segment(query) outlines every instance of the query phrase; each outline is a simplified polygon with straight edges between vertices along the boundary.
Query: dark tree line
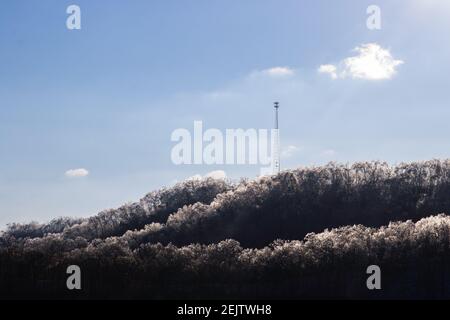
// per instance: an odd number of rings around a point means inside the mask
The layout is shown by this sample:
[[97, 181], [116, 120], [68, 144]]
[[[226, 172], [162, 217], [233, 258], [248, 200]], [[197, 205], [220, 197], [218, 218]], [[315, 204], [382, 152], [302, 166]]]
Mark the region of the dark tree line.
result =
[[[245, 249], [236, 240], [227, 240], [208, 245], [194, 244], [182, 247], [148, 243], [131, 250], [118, 238], [110, 238], [104, 241], [94, 241], [85, 248], [62, 253], [56, 248], [50, 255], [47, 247], [16, 248], [12, 247], [0, 249], [0, 298], [10, 298], [27, 294], [31, 297], [86, 298], [264, 298], [450, 298], [450, 216], [440, 215], [423, 219], [415, 223], [411, 221], [392, 223], [388, 227], [370, 228], [360, 225], [343, 227], [317, 234], [308, 234], [303, 241], [296, 240], [290, 241], [278, 240], [261, 249]], [[83, 271], [83, 291], [70, 293], [65, 287], [67, 265], [78, 264]], [[366, 285], [366, 267], [373, 264], [380, 265], [382, 272], [383, 291], [368, 291]]]

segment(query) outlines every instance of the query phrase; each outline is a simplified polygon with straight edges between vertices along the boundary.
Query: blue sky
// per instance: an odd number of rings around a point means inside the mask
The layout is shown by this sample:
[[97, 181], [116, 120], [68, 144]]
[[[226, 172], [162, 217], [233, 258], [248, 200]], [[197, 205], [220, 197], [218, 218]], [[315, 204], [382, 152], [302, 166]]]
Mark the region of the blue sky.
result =
[[[170, 161], [171, 132], [178, 128], [193, 129], [193, 120], [202, 120], [206, 128], [270, 128], [273, 120], [272, 102], [278, 100], [282, 104], [280, 117], [284, 168], [322, 164], [330, 161], [349, 162], [368, 160], [384, 160], [391, 163], [449, 157], [450, 143], [448, 75], [450, 71], [450, 2], [434, 0], [362, 1], [251, 0], [241, 1], [208, 0], [172, 1], [71, 1], [51, 0], [41, 1], [7, 0], [0, 3], [0, 228], [9, 222], [37, 220], [45, 221], [58, 216], [86, 216], [139, 198], [150, 191], [197, 174], [204, 175], [213, 170], [224, 170], [229, 178], [255, 177], [260, 167], [242, 166], [176, 166]], [[66, 7], [76, 3], [81, 9], [82, 30], [68, 30]], [[382, 30], [368, 30], [366, 8], [373, 3], [381, 8]], [[67, 177], [67, 170], [83, 168], [90, 173], [83, 177]], [[373, 58], [382, 55], [382, 64], [367, 69]], [[319, 68], [324, 65], [336, 67], [336, 72], [320, 73]]]

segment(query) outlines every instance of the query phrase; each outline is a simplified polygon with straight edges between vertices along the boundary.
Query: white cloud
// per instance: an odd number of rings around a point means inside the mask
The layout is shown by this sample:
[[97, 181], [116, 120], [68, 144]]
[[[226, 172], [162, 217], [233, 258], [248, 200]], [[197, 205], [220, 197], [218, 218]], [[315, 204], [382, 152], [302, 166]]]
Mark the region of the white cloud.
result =
[[71, 178], [76, 178], [85, 177], [89, 175], [89, 171], [83, 168], [78, 168], [80, 169], [72, 169], [68, 170], [65, 172], [65, 176]]
[[396, 72], [396, 67], [404, 63], [403, 61], [394, 59], [388, 49], [384, 49], [377, 44], [371, 43], [373, 44], [366, 44], [356, 48], [355, 51], [359, 53], [359, 55], [345, 59], [344, 61], [345, 69], [344, 76], [347, 74], [354, 78], [358, 78], [372, 80], [390, 79]]
[[318, 72], [321, 73], [325, 73], [330, 74], [331, 78], [333, 79], [337, 79], [337, 70], [336, 66], [335, 66], [331, 64], [325, 64], [327, 65], [322, 65], [318, 68]]
[[272, 77], [280, 77], [291, 76], [295, 74], [295, 71], [292, 69], [288, 67], [275, 67], [267, 69], [266, 69], [260, 72], [267, 75], [268, 75]]
[[328, 73], [333, 79], [350, 77], [355, 79], [374, 80], [383, 80], [392, 78], [396, 74], [398, 66], [404, 63], [403, 61], [394, 59], [389, 50], [383, 48], [379, 45], [375, 43], [368, 43], [357, 47], [353, 50], [358, 54], [355, 56], [349, 57], [345, 59], [339, 64], [339, 68], [331, 64], [319, 66], [319, 73]]
[[222, 180], [227, 178], [225, 171], [221, 170], [217, 170], [208, 173], [204, 176], [202, 176], [199, 174], [197, 174], [186, 179], [187, 180], [201, 180], [205, 178], [222, 179]]
[[218, 171], [213, 171], [208, 173], [206, 176], [207, 178], [220, 179], [226, 179], [226, 175], [225, 171], [221, 170], [216, 170]]

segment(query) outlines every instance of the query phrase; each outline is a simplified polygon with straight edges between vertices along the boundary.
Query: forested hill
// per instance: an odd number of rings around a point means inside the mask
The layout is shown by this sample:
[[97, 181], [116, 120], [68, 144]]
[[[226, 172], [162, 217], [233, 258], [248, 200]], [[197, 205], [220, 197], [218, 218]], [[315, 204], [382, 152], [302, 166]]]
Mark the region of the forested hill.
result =
[[189, 180], [148, 194], [139, 201], [83, 219], [57, 218], [49, 223], [12, 224], [0, 235], [0, 296], [11, 297], [26, 292], [31, 297], [70, 297], [64, 285], [67, 265], [76, 264], [86, 270], [88, 287], [81, 293], [84, 298], [100, 297], [174, 298], [204, 297], [289, 297], [360, 297], [368, 295], [364, 277], [367, 264], [382, 264], [385, 276], [393, 279], [394, 286], [388, 287], [376, 297], [429, 297], [435, 293], [439, 297], [450, 297], [450, 285], [441, 282], [450, 272], [450, 221], [445, 214], [450, 212], [450, 160], [433, 160], [395, 166], [374, 162], [349, 165], [329, 164], [325, 166], [284, 171], [280, 174], [237, 183], [216, 179]]
[[193, 243], [212, 243], [231, 238], [240, 241], [245, 247], [258, 247], [266, 245], [276, 239], [302, 239], [308, 232], [320, 232], [327, 228], [358, 224], [374, 227], [385, 225], [392, 221], [416, 220], [435, 214], [450, 212], [450, 161], [433, 161], [405, 164], [393, 167], [381, 162], [359, 163], [350, 166], [334, 164], [318, 167], [286, 171], [281, 174], [233, 184], [211, 178], [185, 181], [174, 186], [150, 193], [138, 202], [125, 205], [117, 209], [105, 211], [88, 219], [58, 218], [47, 224], [12, 224], [3, 236], [18, 239], [56, 237], [66, 240], [80, 238], [88, 242], [113, 236], [121, 237], [135, 246], [146, 242], [182, 245]]

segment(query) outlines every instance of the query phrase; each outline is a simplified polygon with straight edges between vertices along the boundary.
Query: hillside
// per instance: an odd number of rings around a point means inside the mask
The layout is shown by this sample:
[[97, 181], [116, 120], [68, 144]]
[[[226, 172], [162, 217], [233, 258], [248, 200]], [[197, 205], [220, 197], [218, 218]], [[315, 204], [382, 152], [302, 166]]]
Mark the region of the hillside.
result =
[[[351, 166], [334, 164], [311, 168], [302, 168], [283, 172], [279, 175], [234, 183], [214, 179], [192, 180], [150, 193], [140, 200], [86, 219], [58, 218], [47, 224], [13, 224], [0, 236], [0, 292], [3, 297], [19, 296], [25, 292], [31, 296], [55, 296], [71, 298], [74, 294], [65, 290], [66, 266], [73, 264], [79, 265], [85, 273], [83, 297], [169, 298], [220, 297], [306, 298], [319, 297], [374, 298], [407, 297], [450, 297], [450, 287], [441, 281], [450, 274], [449, 253], [450, 218], [444, 214], [450, 212], [450, 160], [435, 160], [427, 162], [404, 164], [393, 167], [381, 162], [358, 163]], [[384, 290], [370, 293], [365, 286], [365, 269], [370, 263], [382, 266]]]

